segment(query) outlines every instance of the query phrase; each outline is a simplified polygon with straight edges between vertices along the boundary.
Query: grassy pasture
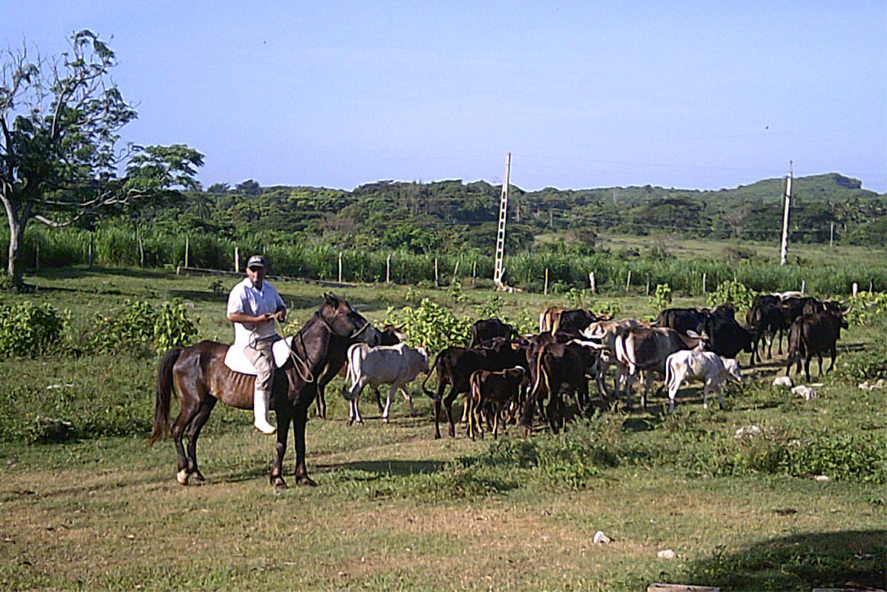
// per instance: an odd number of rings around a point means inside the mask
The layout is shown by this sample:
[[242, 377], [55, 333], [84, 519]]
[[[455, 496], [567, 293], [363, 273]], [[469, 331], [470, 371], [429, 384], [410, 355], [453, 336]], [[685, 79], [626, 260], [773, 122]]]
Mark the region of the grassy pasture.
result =
[[[126, 354], [3, 360], [0, 370], [0, 590], [236, 590], [245, 588], [327, 590], [641, 590], [654, 581], [715, 585], [727, 590], [804, 590], [851, 581], [884, 586], [887, 555], [884, 482], [887, 435], [886, 390], [861, 391], [852, 364], [883, 345], [884, 325], [847, 330], [841, 342], [837, 370], [818, 383], [820, 398], [809, 401], [768, 385], [778, 368], [774, 361], [747, 373], [746, 385], [727, 391], [727, 410], [702, 409], [700, 384], [682, 388], [674, 417], [664, 413], [663, 398], [655, 398], [647, 411], [607, 413], [575, 424], [558, 437], [541, 428], [525, 440], [512, 427], [501, 440], [432, 439], [431, 401], [412, 386], [418, 415], [410, 418], [405, 402], [396, 401], [392, 423], [383, 426], [372, 402], [364, 399], [365, 425], [347, 427], [339, 379], [328, 388], [329, 420], [308, 422], [308, 468], [320, 487], [275, 491], [266, 480], [274, 441], [251, 432], [249, 414], [218, 406], [200, 439], [200, 461], [208, 483], [184, 489], [175, 483], [175, 454], [170, 441], [144, 447], [152, 415], [155, 360]], [[161, 271], [74, 268], [43, 271], [27, 278], [39, 291], [26, 297], [68, 311], [74, 343], [96, 313], [122, 306], [125, 301], [183, 299], [198, 320], [200, 338], [227, 340], [231, 329], [223, 320], [225, 297], [236, 277], [184, 277]], [[467, 289], [460, 293], [378, 286], [336, 287], [371, 320], [382, 321], [389, 306], [414, 305], [426, 295], [458, 314], [473, 317], [492, 293]], [[501, 294], [503, 316], [526, 327], [546, 305], [567, 304], [563, 296]], [[323, 285], [284, 281], [275, 284], [291, 307], [290, 320], [305, 321], [319, 304]], [[654, 313], [646, 297], [618, 298], [623, 316], [648, 316]], [[71, 422], [69, 437], [47, 437], [41, 417]], [[746, 441], [733, 436], [739, 428], [757, 425], [766, 436]], [[614, 540], [606, 545], [591, 542], [599, 529]], [[676, 298], [675, 305], [702, 304], [702, 300]], [[668, 548], [677, 554], [672, 560], [656, 556]], [[293, 453], [290, 449], [286, 469], [291, 483]]]

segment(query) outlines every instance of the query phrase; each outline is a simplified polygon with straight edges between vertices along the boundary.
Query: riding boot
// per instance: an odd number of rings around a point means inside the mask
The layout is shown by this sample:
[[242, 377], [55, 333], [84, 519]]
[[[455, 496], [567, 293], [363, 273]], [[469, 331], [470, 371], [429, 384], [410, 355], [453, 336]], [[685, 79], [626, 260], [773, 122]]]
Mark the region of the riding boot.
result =
[[254, 427], [260, 432], [267, 435], [271, 435], [276, 432], [276, 428], [269, 423], [267, 417], [271, 391], [254, 390]]

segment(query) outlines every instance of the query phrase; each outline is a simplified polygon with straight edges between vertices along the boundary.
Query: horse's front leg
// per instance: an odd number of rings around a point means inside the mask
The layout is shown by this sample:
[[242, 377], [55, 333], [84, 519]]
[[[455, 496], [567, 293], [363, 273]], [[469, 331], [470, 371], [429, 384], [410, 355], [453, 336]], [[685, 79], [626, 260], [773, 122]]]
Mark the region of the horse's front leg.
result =
[[283, 466], [283, 462], [286, 451], [288, 438], [288, 433], [292, 417], [292, 411], [277, 408], [277, 432], [276, 455], [271, 467], [270, 478], [271, 484], [280, 489], [287, 488], [287, 485], [282, 476]]
[[306, 463], [306, 453], [305, 430], [307, 419], [307, 408], [304, 409], [298, 408], [294, 410], [293, 422], [296, 453], [296, 461], [295, 476], [297, 484], [301, 485], [316, 486], [316, 484], [308, 475]]

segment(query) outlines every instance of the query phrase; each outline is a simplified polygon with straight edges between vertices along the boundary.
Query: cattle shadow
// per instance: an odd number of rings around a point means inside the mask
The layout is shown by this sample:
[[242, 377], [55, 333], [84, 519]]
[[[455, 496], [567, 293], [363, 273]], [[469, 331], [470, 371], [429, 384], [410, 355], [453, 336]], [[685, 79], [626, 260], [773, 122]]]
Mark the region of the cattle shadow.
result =
[[[817, 587], [836, 588], [883, 589], [887, 578], [887, 530], [854, 530], [824, 533], [806, 533], [771, 539], [730, 554], [717, 549], [707, 557], [688, 566], [689, 575], [694, 582], [727, 590], [789, 590], [808, 591]], [[779, 515], [785, 515], [783, 511], [774, 511]]]

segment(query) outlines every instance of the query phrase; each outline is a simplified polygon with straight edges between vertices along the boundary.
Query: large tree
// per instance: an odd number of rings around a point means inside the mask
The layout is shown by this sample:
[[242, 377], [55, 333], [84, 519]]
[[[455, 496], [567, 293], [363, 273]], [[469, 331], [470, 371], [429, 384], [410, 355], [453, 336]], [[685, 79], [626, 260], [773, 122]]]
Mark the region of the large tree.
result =
[[27, 46], [18, 51], [6, 50], [0, 54], [0, 197], [6, 212], [10, 231], [7, 273], [15, 286], [21, 286], [23, 272], [21, 257], [24, 232], [29, 222], [35, 220], [51, 226], [65, 226], [108, 207], [128, 207], [140, 201], [178, 195], [179, 190], [197, 188], [196, 169], [203, 164], [203, 155], [186, 145], [156, 146], [120, 145], [120, 130], [137, 116], [136, 111], [124, 100], [109, 72], [116, 64], [115, 53], [91, 31], [85, 30], [71, 35], [69, 50], [54, 58], [32, 57]]

